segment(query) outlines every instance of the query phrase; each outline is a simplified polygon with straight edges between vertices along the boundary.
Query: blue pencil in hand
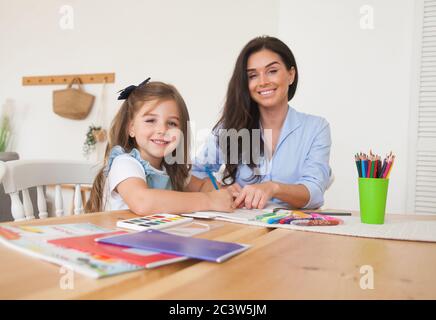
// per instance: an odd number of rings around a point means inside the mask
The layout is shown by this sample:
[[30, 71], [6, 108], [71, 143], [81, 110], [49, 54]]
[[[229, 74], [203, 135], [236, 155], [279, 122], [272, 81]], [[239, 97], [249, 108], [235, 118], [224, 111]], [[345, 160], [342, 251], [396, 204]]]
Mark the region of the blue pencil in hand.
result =
[[212, 173], [212, 172], [208, 166], [206, 166], [205, 169], [206, 172], [213, 185], [216, 190], [219, 190], [219, 188], [215, 178]]

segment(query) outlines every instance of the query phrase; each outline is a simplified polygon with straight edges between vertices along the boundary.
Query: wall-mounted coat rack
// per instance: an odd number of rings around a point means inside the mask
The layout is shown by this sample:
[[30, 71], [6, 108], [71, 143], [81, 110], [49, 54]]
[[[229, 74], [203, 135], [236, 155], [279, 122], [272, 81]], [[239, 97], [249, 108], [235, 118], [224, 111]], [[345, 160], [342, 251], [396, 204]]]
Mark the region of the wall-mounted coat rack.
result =
[[100, 73], [96, 74], [80, 74], [66, 75], [44, 76], [28, 76], [22, 78], [22, 86], [33, 85], [53, 85], [68, 84], [75, 78], [79, 78], [83, 84], [90, 83], [114, 83], [115, 79], [115, 73]]

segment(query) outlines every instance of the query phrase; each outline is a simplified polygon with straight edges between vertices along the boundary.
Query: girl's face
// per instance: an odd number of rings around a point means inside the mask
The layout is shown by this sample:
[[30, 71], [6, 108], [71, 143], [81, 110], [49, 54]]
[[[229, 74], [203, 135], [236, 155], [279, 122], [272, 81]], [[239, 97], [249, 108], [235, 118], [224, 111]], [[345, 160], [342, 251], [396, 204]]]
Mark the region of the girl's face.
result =
[[295, 75], [295, 70], [293, 67], [288, 71], [280, 56], [271, 50], [263, 49], [250, 55], [247, 61], [247, 66], [248, 86], [251, 98], [258, 104], [259, 108], [273, 108], [287, 105], [288, 99], [288, 86], [293, 83]]
[[174, 100], [152, 100], [144, 103], [144, 104], [134, 117], [129, 126], [129, 135], [135, 139], [139, 150], [143, 159], [149, 161], [152, 166], [158, 169], [161, 168], [162, 159], [176, 149], [181, 137], [179, 108]]

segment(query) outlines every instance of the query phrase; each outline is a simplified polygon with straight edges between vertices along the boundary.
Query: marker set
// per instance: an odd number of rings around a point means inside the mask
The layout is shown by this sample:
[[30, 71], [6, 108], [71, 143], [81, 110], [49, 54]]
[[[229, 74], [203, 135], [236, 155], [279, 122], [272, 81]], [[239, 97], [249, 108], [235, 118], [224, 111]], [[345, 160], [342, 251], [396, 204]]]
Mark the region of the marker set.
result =
[[341, 224], [342, 220], [329, 216], [321, 214], [313, 213], [305, 213], [300, 211], [290, 210], [281, 210], [271, 213], [267, 213], [260, 215], [256, 216], [256, 221], [258, 221], [270, 224], [288, 224], [302, 226], [329, 226]]

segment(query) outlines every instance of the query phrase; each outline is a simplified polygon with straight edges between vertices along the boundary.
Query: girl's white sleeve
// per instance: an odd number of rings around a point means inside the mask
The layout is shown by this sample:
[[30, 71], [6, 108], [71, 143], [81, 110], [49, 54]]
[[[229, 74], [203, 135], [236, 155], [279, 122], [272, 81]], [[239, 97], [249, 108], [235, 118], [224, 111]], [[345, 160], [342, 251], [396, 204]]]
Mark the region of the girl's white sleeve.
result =
[[115, 190], [119, 183], [129, 178], [134, 177], [140, 178], [146, 181], [146, 177], [144, 169], [141, 164], [137, 160], [132, 157], [128, 155], [121, 155], [115, 158], [110, 169], [107, 180], [109, 189], [109, 193]]

